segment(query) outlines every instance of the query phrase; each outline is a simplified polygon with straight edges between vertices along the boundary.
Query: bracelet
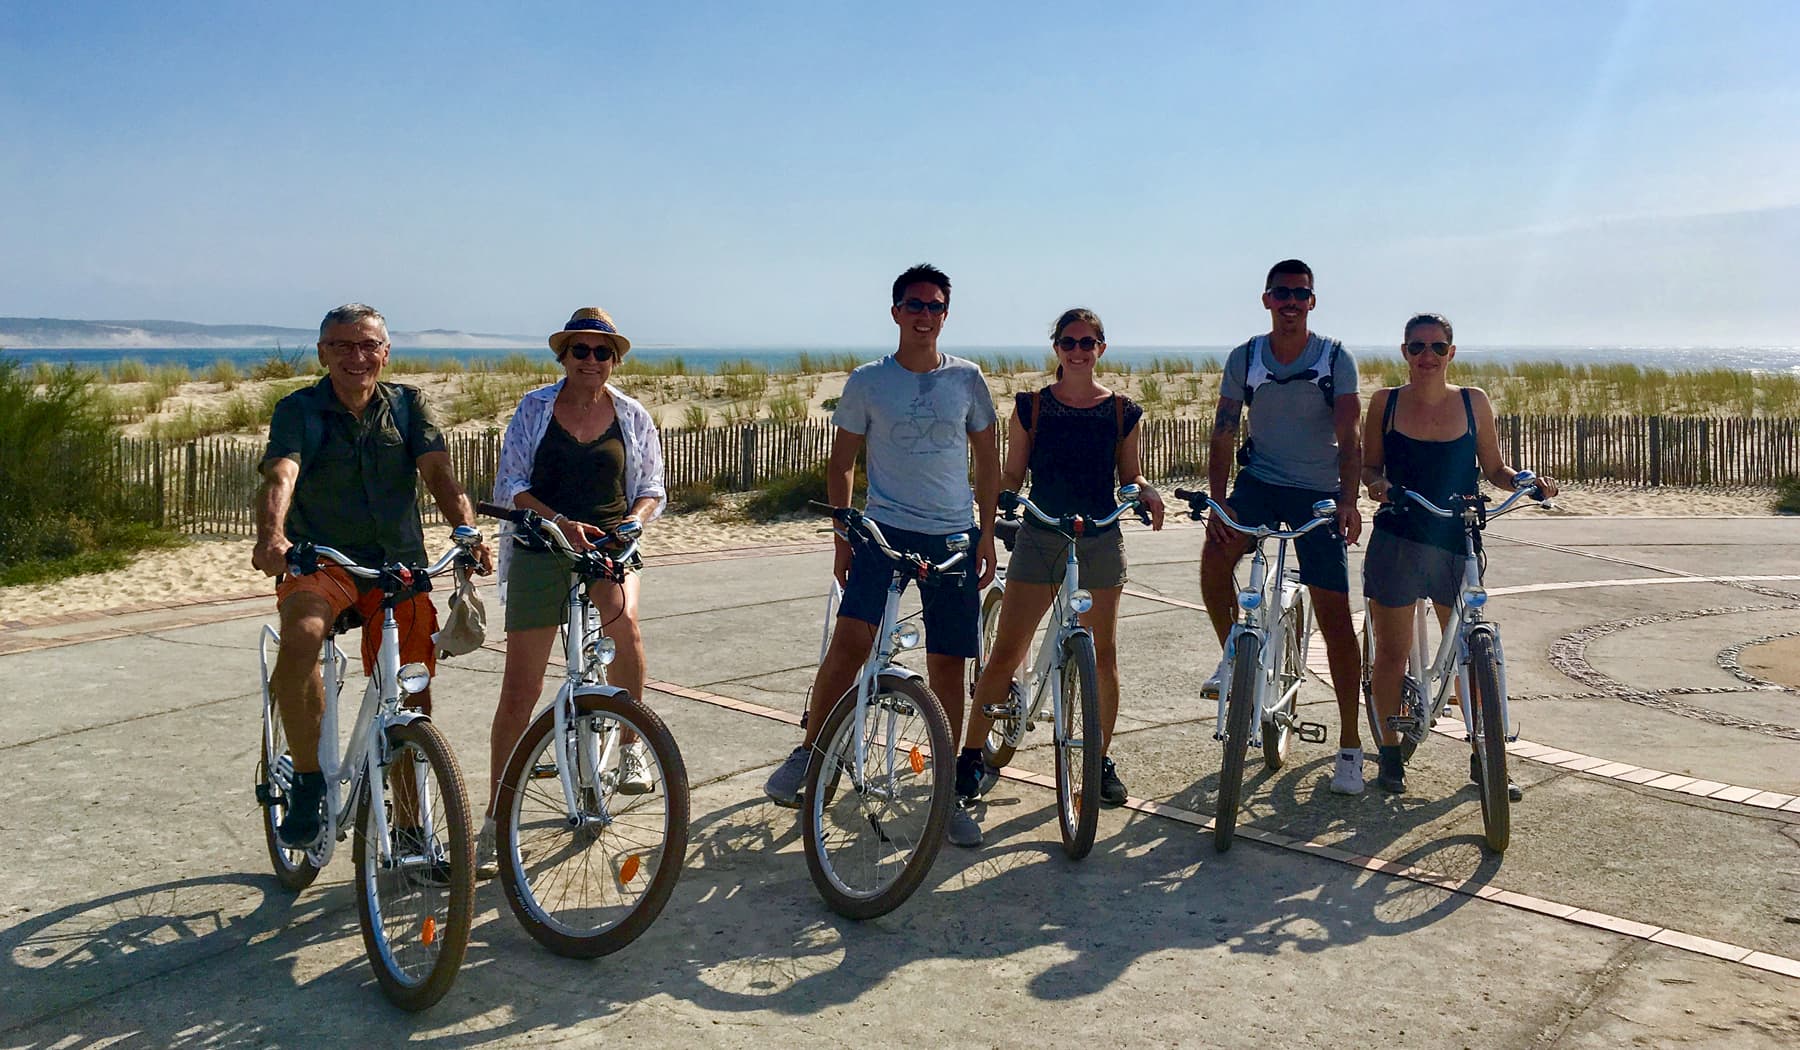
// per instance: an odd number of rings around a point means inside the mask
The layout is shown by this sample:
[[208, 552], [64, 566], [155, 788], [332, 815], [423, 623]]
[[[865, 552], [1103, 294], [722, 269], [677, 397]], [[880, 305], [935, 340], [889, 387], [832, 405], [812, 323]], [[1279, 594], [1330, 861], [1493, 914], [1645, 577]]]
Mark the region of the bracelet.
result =
[[557, 513], [551, 520], [550, 518], [552, 524], [559, 524], [565, 520], [565, 515], [561, 513]]

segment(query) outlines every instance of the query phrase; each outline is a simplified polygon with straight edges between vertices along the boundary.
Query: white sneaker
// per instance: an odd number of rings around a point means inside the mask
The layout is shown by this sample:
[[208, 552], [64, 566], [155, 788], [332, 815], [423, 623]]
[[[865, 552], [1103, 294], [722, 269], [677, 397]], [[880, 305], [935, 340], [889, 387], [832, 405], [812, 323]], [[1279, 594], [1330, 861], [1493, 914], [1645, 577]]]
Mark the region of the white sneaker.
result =
[[1222, 685], [1231, 672], [1230, 659], [1222, 656], [1219, 663], [1211, 675], [1206, 679], [1201, 688], [1201, 698], [1216, 699], [1221, 695]]
[[642, 739], [626, 745], [621, 760], [621, 773], [617, 788], [620, 794], [634, 795], [650, 793], [655, 787], [655, 781], [652, 775], [653, 762], [647, 745]]
[[497, 829], [494, 817], [486, 817], [478, 833], [476, 848], [476, 877], [481, 880], [493, 879], [500, 872], [497, 854]]
[[1363, 752], [1361, 748], [1345, 748], [1339, 750], [1330, 785], [1331, 793], [1347, 795], [1360, 795], [1364, 789]]

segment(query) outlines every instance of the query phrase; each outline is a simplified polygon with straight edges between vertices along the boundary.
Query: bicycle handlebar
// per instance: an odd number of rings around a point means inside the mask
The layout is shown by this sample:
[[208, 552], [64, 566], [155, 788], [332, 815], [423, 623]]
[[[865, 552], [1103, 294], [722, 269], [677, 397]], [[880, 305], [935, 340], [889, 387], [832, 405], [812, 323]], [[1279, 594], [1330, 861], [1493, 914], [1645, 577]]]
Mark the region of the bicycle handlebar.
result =
[[[1539, 502], [1543, 501], [1542, 490], [1536, 483], [1536, 475], [1530, 471], [1520, 470], [1514, 477], [1514, 492], [1504, 501], [1493, 509], [1485, 511], [1484, 517], [1488, 518], [1500, 516], [1515, 509], [1522, 499], [1529, 498]], [[1390, 484], [1388, 491], [1389, 501], [1398, 507], [1402, 506], [1402, 501], [1410, 501], [1435, 516], [1446, 519], [1460, 516], [1470, 501], [1469, 497], [1458, 497], [1459, 506], [1448, 509], [1438, 506], [1426, 497], [1402, 486]], [[1486, 497], [1476, 497], [1483, 502]]]
[[1175, 497], [1188, 502], [1196, 521], [1201, 518], [1200, 504], [1204, 503], [1225, 525], [1238, 532], [1257, 539], [1272, 538], [1292, 541], [1322, 526], [1334, 525], [1336, 521], [1337, 505], [1336, 500], [1322, 500], [1314, 504], [1314, 517], [1300, 528], [1292, 530], [1280, 530], [1267, 526], [1246, 526], [1236, 521], [1225, 508], [1206, 494], [1178, 488], [1172, 493]]
[[968, 558], [968, 550], [956, 551], [941, 563], [933, 563], [917, 554], [895, 550], [886, 540], [878, 524], [853, 508], [840, 508], [811, 500], [812, 507], [830, 512], [832, 519], [854, 536], [846, 535], [846, 539], [862, 538], [890, 560], [926, 574], [941, 576], [963, 575], [947, 571]]
[[1079, 515], [1056, 517], [1049, 515], [1036, 506], [1029, 498], [1010, 490], [1002, 491], [999, 497], [999, 508], [1007, 520], [1015, 520], [1019, 509], [1025, 510], [1034, 520], [1066, 536], [1072, 536], [1076, 530], [1088, 527], [1103, 529], [1115, 523], [1128, 512], [1135, 512], [1140, 521], [1149, 524], [1149, 514], [1139, 505], [1137, 485], [1126, 485], [1119, 490], [1120, 501], [1113, 511], [1102, 517], [1090, 519]]
[[293, 575], [307, 575], [317, 570], [317, 557], [324, 557], [352, 575], [363, 579], [380, 579], [388, 569], [399, 569], [398, 578], [403, 585], [412, 586], [409, 575], [420, 574], [428, 578], [438, 577], [451, 569], [474, 565], [471, 549], [483, 542], [482, 534], [472, 526], [462, 525], [452, 529], [453, 546], [430, 565], [422, 569], [399, 565], [366, 568], [347, 555], [327, 545], [303, 543], [290, 546], [286, 554], [287, 563]]
[[[579, 551], [569, 541], [566, 535], [556, 522], [526, 508], [505, 507], [481, 501], [476, 508], [478, 514], [507, 521], [533, 533], [556, 552], [573, 561], [579, 561], [592, 552]], [[643, 528], [633, 519], [628, 518], [610, 531], [603, 530], [602, 543], [609, 542], [624, 545], [617, 555], [601, 553], [601, 557], [613, 562], [622, 563], [630, 559], [637, 551]]]

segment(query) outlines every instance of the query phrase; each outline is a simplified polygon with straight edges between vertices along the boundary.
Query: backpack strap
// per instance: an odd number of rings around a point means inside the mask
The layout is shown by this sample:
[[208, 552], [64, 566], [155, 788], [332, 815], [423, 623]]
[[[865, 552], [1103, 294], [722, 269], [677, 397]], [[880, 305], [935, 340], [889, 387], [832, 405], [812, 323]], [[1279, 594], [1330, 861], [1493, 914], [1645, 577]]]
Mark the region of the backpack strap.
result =
[[1324, 397], [1328, 409], [1335, 408], [1335, 368], [1343, 348], [1342, 341], [1334, 340], [1329, 350], [1325, 369], [1317, 383]]
[[[315, 462], [326, 438], [326, 425], [325, 412], [310, 404], [303, 418], [303, 430], [299, 473], [296, 477], [296, 485]], [[395, 426], [410, 454], [412, 450], [411, 430], [412, 414], [411, 400], [403, 388], [396, 387], [394, 396], [388, 403]]]

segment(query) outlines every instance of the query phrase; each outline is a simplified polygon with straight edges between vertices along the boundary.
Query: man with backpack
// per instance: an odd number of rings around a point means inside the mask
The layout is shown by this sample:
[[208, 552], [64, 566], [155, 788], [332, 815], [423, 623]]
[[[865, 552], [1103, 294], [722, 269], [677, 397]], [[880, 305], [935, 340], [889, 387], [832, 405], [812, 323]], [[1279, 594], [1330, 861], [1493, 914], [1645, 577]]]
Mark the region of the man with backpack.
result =
[[[416, 484], [422, 478], [444, 518], [453, 526], [473, 523], [473, 508], [455, 478], [446, 446], [419, 389], [378, 381], [391, 349], [383, 315], [360, 302], [335, 308], [322, 319], [317, 351], [327, 377], [280, 399], [273, 413], [256, 504], [258, 539], [251, 558], [255, 567], [271, 577], [284, 576], [287, 550], [299, 541], [331, 546], [368, 568], [392, 562], [415, 566], [427, 562]], [[318, 747], [324, 700], [318, 657], [326, 631], [345, 612], [354, 608], [364, 621], [362, 653], [367, 672], [380, 645], [380, 591], [323, 562], [316, 573], [286, 576], [277, 587], [280, 645], [270, 682], [289, 740], [296, 777], [287, 817], [277, 831], [285, 846], [310, 847], [321, 831], [324, 784], [319, 768]], [[420, 662], [435, 670], [436, 612], [427, 594], [417, 594], [395, 608], [402, 663]], [[485, 545], [474, 548], [484, 572], [492, 569], [491, 554]], [[429, 689], [406, 701], [429, 712]]]
[[[1360, 408], [1355, 361], [1341, 343], [1309, 331], [1308, 315], [1316, 304], [1311, 267], [1298, 259], [1279, 262], [1268, 273], [1261, 302], [1271, 315], [1271, 330], [1233, 349], [1227, 360], [1211, 439], [1208, 474], [1209, 494], [1242, 524], [1297, 527], [1311, 519], [1314, 502], [1334, 498], [1338, 507], [1336, 528], [1317, 529], [1295, 542], [1302, 582], [1308, 585], [1318, 626], [1324, 639], [1340, 715], [1340, 747], [1331, 782], [1332, 792], [1359, 795], [1364, 783], [1360, 737], [1360, 655], [1351, 618], [1346, 546], [1358, 541], [1362, 525], [1357, 503], [1361, 470]], [[1222, 647], [1236, 618], [1234, 568], [1249, 548], [1251, 540], [1215, 519], [1209, 521], [1202, 555], [1201, 584], [1204, 603]], [[1216, 697], [1229, 668], [1224, 661], [1202, 687], [1202, 694]], [[1251, 440], [1238, 450], [1239, 428], [1247, 406]], [[1228, 500], [1225, 495], [1235, 452], [1241, 467]]]

